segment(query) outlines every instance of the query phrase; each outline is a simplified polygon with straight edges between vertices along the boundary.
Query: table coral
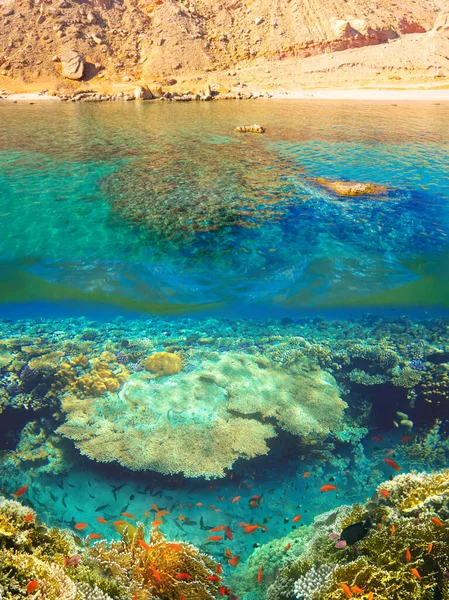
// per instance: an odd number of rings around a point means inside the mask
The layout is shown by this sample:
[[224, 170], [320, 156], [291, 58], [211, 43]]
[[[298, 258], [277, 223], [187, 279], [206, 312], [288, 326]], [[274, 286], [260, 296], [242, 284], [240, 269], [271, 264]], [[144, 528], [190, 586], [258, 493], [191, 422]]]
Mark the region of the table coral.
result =
[[181, 472], [190, 477], [198, 476], [221, 477], [239, 457], [250, 458], [269, 452], [266, 440], [278, 434], [277, 428], [284, 429], [297, 436], [306, 445], [310, 446], [343, 427], [343, 415], [346, 404], [341, 400], [335, 379], [318, 367], [303, 363], [289, 370], [280, 368], [268, 360], [248, 355], [229, 353], [203, 363], [202, 369], [181, 373], [153, 381], [148, 375], [137, 373], [130, 377], [119, 393], [83, 398], [68, 394], [62, 398], [61, 405], [67, 420], [56, 432], [73, 440], [82, 453], [99, 462], [117, 462], [134, 470], [152, 469], [165, 473]]

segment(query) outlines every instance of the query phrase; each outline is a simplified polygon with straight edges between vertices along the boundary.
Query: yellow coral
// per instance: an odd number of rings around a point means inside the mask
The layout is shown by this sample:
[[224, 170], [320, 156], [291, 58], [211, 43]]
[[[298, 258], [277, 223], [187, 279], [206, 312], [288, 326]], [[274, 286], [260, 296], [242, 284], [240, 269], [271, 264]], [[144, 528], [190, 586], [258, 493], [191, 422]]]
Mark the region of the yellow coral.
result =
[[182, 368], [182, 362], [180, 357], [175, 354], [167, 352], [158, 352], [146, 358], [143, 363], [144, 369], [156, 374], [158, 376], [164, 376], [179, 373]]

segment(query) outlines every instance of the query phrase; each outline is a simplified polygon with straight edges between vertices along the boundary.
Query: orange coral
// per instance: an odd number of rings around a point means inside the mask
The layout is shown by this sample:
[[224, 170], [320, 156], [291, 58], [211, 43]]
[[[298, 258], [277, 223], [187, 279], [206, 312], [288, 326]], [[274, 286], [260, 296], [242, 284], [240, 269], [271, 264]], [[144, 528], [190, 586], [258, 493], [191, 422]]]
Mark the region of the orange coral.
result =
[[161, 376], [175, 374], [180, 372], [182, 368], [182, 362], [180, 357], [174, 353], [164, 352], [158, 352], [145, 359], [143, 366], [146, 370], [156, 374], [157, 376]]

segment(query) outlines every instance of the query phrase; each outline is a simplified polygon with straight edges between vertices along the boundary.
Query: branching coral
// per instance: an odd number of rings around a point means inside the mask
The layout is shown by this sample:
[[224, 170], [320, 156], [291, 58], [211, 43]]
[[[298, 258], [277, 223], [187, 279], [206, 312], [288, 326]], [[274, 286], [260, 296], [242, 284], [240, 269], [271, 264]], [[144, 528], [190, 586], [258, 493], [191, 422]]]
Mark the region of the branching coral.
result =
[[[329, 583], [319, 589], [319, 595], [312, 595], [313, 600], [345, 600], [348, 596], [344, 589], [361, 589], [366, 596], [371, 591], [374, 598], [381, 600], [429, 600], [436, 597], [447, 598], [447, 582], [446, 575], [449, 558], [449, 527], [447, 523], [449, 516], [449, 470], [432, 474], [425, 473], [401, 475], [380, 485], [378, 498], [361, 505], [354, 505], [353, 509], [339, 510], [334, 517], [332, 527], [336, 533], [340, 532], [347, 526], [369, 517], [372, 526], [355, 545], [342, 550], [335, 547], [335, 541], [329, 538], [329, 526], [330, 514], [315, 523], [316, 532], [308, 544], [305, 552], [297, 561], [285, 566], [280, 575], [285, 589], [286, 580], [290, 580], [293, 590], [294, 581], [305, 575], [313, 567], [327, 566], [332, 573]], [[284, 596], [280, 595], [277, 600], [283, 600]]]
[[66, 395], [62, 400], [62, 408], [68, 420], [58, 429], [59, 433], [73, 440], [82, 453], [101, 462], [115, 461], [134, 470], [151, 469], [166, 473], [184, 472], [188, 476], [224, 476], [224, 471], [239, 457], [249, 458], [269, 452], [266, 440], [276, 435], [275, 425], [298, 436], [304, 444], [312, 445], [324, 437], [341, 429], [343, 412], [346, 405], [341, 399], [334, 379], [318, 367], [303, 363], [288, 371], [281, 369], [266, 359], [228, 353], [216, 359], [204, 362], [202, 369], [159, 379], [155, 382], [146, 374], [134, 374], [125, 384], [119, 393], [81, 399], [73, 395]]
[[[48, 600], [120, 600], [134, 596], [140, 600], [178, 600], [183, 596], [192, 600], [215, 600], [222, 581], [216, 561], [190, 544], [183, 542], [169, 542], [158, 532], [154, 530], [148, 543], [144, 541], [143, 525], [134, 528], [132, 536], [125, 531], [122, 540], [109, 543], [105, 542], [83, 547], [77, 546], [75, 538], [71, 532], [48, 528], [37, 522], [35, 513], [19, 503], [0, 498], [0, 588], [3, 600], [14, 600], [25, 596], [28, 583], [33, 580], [39, 582], [33, 597]], [[64, 565], [64, 559], [75, 554], [79, 564], [76, 568]], [[29, 514], [33, 519], [24, 519]]]

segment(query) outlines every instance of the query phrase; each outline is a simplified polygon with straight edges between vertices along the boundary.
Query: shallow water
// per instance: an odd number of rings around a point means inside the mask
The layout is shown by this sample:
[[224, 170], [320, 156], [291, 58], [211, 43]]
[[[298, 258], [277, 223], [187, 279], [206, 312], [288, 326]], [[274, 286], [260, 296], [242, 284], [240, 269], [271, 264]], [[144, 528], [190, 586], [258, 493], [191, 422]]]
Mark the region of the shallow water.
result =
[[[317, 515], [341, 505], [367, 501], [381, 483], [397, 473], [384, 459], [392, 456], [403, 472], [439, 470], [448, 463], [449, 324], [448, 307], [449, 107], [443, 104], [351, 103], [259, 100], [252, 102], [1, 105], [0, 156], [0, 317], [0, 478], [2, 493], [9, 496], [25, 484], [29, 489], [22, 499], [46, 523], [73, 530], [79, 520], [108, 540], [121, 537], [112, 525], [98, 524], [97, 516], [112, 521], [126, 511], [150, 528], [156, 508], [170, 510], [160, 529], [167, 538], [190, 541], [220, 561], [240, 600], [261, 600], [276, 574], [274, 567], [261, 586], [243, 581], [254, 549], [309, 525]], [[387, 192], [348, 198], [330, 191], [316, 179], [371, 183], [386, 186]], [[154, 373], [147, 365], [148, 358], [161, 352], [177, 355], [181, 366], [170, 373]], [[233, 532], [233, 540], [205, 541], [209, 530], [225, 522]], [[257, 122], [268, 128], [264, 135], [238, 135], [234, 127]], [[242, 558], [239, 568], [226, 563], [225, 548]], [[264, 525], [245, 536], [240, 522]], [[324, 484], [336, 485], [335, 491], [319, 492]]]

